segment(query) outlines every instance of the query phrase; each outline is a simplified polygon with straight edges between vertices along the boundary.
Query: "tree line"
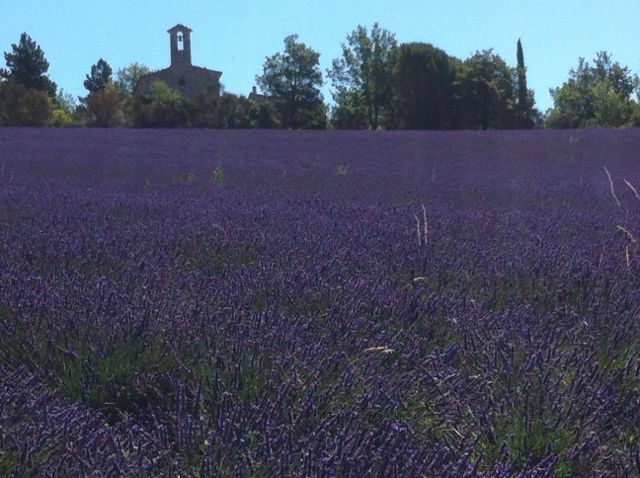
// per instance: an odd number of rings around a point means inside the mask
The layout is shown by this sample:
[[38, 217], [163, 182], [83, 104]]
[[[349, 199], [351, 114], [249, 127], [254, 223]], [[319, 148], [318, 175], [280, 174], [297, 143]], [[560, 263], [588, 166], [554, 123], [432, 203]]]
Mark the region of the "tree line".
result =
[[[394, 34], [376, 24], [369, 29], [360, 25], [345, 38], [340, 55], [323, 75], [319, 65], [320, 54], [299, 40], [296, 34], [285, 37], [283, 50], [267, 57], [256, 81], [264, 95], [257, 99], [226, 93], [217, 97], [187, 98], [160, 81], [144, 94], [136, 96], [134, 89], [140, 77], [151, 72], [145, 65], [134, 63], [115, 72], [102, 57], [91, 67], [83, 83], [88, 94], [77, 98], [65, 93], [47, 75], [49, 64], [40, 46], [25, 33], [5, 54], [6, 68], [0, 70], [0, 126], [42, 126], [157, 127], [371, 129], [517, 129], [539, 127], [563, 128], [640, 126], [640, 106], [634, 98], [640, 87], [639, 77], [617, 62], [606, 52], [598, 52], [592, 64], [581, 58], [562, 86], [551, 89], [553, 107], [544, 113], [535, 108], [534, 92], [527, 87], [527, 72], [521, 40], [515, 44], [516, 67], [512, 67], [491, 49], [478, 51], [463, 61], [428, 43], [415, 42], [398, 44]], [[332, 104], [327, 105], [321, 91], [326, 76], [331, 86]]]

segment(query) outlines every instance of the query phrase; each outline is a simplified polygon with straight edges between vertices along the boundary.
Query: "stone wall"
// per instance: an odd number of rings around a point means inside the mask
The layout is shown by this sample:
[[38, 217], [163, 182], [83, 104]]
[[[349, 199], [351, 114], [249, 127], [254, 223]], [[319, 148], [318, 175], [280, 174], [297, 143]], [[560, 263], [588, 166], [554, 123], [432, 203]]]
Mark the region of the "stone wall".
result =
[[136, 95], [144, 94], [148, 92], [152, 84], [157, 81], [163, 81], [170, 87], [178, 91], [186, 97], [193, 99], [202, 96], [212, 96], [216, 97], [220, 95], [220, 83], [219, 79], [223, 73], [217, 71], [211, 70], [205, 68], [185, 65], [186, 66], [171, 67], [141, 77], [139, 82], [135, 90]]

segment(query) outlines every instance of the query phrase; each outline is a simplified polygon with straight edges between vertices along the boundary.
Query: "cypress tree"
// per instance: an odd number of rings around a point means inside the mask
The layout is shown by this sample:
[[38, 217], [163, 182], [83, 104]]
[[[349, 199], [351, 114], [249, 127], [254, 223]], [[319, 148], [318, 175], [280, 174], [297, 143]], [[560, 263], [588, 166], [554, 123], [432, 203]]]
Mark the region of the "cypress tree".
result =
[[519, 38], [517, 44], [517, 66], [518, 88], [518, 111], [521, 119], [524, 125], [528, 125], [529, 120], [530, 110], [526, 77], [526, 68], [524, 62], [524, 56], [521, 41]]

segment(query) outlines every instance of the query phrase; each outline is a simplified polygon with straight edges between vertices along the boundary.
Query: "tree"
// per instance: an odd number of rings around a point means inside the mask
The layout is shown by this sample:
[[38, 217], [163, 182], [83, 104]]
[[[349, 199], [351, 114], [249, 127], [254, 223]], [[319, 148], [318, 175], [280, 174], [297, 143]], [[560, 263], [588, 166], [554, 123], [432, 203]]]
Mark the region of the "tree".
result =
[[117, 81], [116, 79], [115, 85], [121, 94], [132, 95], [138, 82], [141, 77], [150, 73], [151, 71], [147, 66], [134, 62], [127, 67], [119, 69], [116, 74]]
[[395, 36], [375, 23], [369, 33], [365, 27], [359, 25], [347, 38], [347, 42], [342, 44], [342, 57], [332, 61], [332, 69], [328, 71], [334, 89], [333, 98], [336, 103], [333, 114], [335, 126], [347, 128], [363, 128], [376, 129], [385, 120], [380, 116], [391, 111], [393, 57], [397, 44]]
[[224, 93], [218, 97], [204, 96], [197, 99], [193, 105], [192, 126], [202, 128], [244, 128], [255, 127], [258, 115], [258, 106], [256, 102], [250, 100], [243, 96], [239, 96], [228, 93]]
[[605, 79], [597, 82], [593, 89], [594, 111], [593, 125], [595, 126], [607, 128], [625, 126], [631, 126], [634, 109], [633, 102], [620, 91], [616, 91], [614, 84], [610, 79]]
[[532, 122], [531, 117], [532, 104], [529, 99], [530, 94], [527, 87], [526, 70], [522, 45], [520, 39], [517, 40], [517, 66], [516, 70], [517, 74], [517, 81], [516, 86], [518, 102], [517, 105], [517, 110], [520, 122], [522, 127], [530, 127]]
[[45, 92], [32, 89], [28, 89], [23, 85], [16, 82], [9, 81], [0, 83], [0, 126], [43, 127], [48, 126], [51, 116], [50, 98]]
[[193, 104], [177, 91], [171, 88], [165, 83], [161, 81], [152, 83], [149, 93], [144, 95], [134, 97], [132, 108], [132, 113], [134, 126], [148, 128], [171, 128], [190, 127], [193, 108]]
[[68, 127], [81, 126], [83, 123], [83, 119], [79, 113], [79, 109], [76, 100], [74, 96], [61, 90], [60, 90], [52, 102], [51, 118], [50, 125], [56, 127]]
[[150, 69], [144, 65], [135, 62], [126, 67], [119, 69], [116, 74], [116, 79], [114, 85], [120, 97], [123, 110], [125, 113], [125, 118], [129, 119], [134, 118], [135, 114], [133, 110], [137, 103], [134, 97], [134, 92], [141, 77], [151, 73]]
[[96, 64], [92, 65], [91, 69], [84, 82], [84, 86], [89, 93], [86, 97], [80, 98], [81, 108], [85, 111], [87, 118], [87, 123], [92, 126], [105, 127], [121, 126], [124, 122], [124, 117], [123, 100], [117, 89], [112, 81], [112, 67], [101, 57]]
[[455, 70], [448, 56], [444, 51], [426, 43], [403, 44], [398, 48], [393, 73], [393, 86], [394, 104], [397, 126], [402, 129], [443, 129], [449, 127], [449, 113], [452, 101], [452, 86], [455, 74]]
[[514, 111], [514, 94], [513, 73], [504, 60], [490, 49], [476, 52], [473, 56], [464, 61], [457, 72], [455, 83], [455, 110], [459, 127], [471, 129], [480, 128], [485, 130], [489, 128], [507, 128], [514, 127], [516, 123]]
[[26, 88], [44, 92], [50, 96], [54, 96], [56, 91], [56, 84], [46, 76], [49, 66], [43, 51], [31, 37], [26, 33], [22, 33], [19, 44], [12, 44], [12, 52], [4, 54], [8, 69], [3, 69], [0, 73], [0, 75], [10, 81], [20, 84]]
[[263, 68], [263, 74], [256, 77], [257, 83], [266, 94], [272, 96], [281, 113], [284, 127], [295, 128], [316, 128], [325, 126], [326, 116], [322, 95], [320, 89], [323, 83], [322, 74], [319, 67], [319, 60], [320, 54], [298, 41], [298, 35], [294, 34], [285, 38], [285, 48], [283, 53], [277, 53], [266, 59]]
[[262, 128], [267, 129], [276, 128], [280, 126], [280, 119], [277, 111], [275, 107], [271, 101], [264, 102], [258, 103], [258, 112], [256, 122], [254, 126], [258, 128]]
[[90, 115], [92, 125], [99, 127], [113, 127], [122, 126], [125, 120], [121, 96], [113, 83], [109, 81], [98, 91], [92, 92], [86, 99], [87, 110]]
[[106, 61], [100, 58], [97, 63], [92, 66], [90, 74], [86, 75], [86, 78], [84, 82], [84, 87], [88, 90], [90, 95], [96, 93], [103, 91], [108, 83], [112, 81], [112, 68]]
[[605, 80], [611, 81], [611, 86], [615, 92], [628, 97], [638, 88], [638, 76], [631, 74], [630, 68], [621, 66], [618, 62], [613, 62], [610, 54], [605, 51], [601, 51], [596, 54], [594, 61], [594, 66], [591, 70], [591, 74], [596, 83]]
[[274, 128], [280, 125], [277, 112], [272, 102], [263, 100], [257, 101], [229, 93], [225, 93], [218, 97], [205, 96], [197, 99], [193, 105], [192, 126], [200, 128]]
[[592, 65], [583, 58], [579, 59], [577, 68], [570, 70], [568, 80], [559, 87], [550, 90], [554, 105], [548, 115], [547, 126], [554, 128], [615, 127], [635, 125], [637, 105], [631, 98], [632, 94], [638, 90], [638, 77], [627, 68], [613, 61], [609, 53], [602, 51], [597, 53]]
[[555, 106], [549, 111], [546, 125], [553, 128], [577, 128], [586, 126], [586, 122], [594, 118], [595, 114], [592, 88], [595, 84], [592, 80], [591, 68], [589, 64], [584, 58], [579, 58], [577, 69], [571, 69], [569, 73], [569, 79], [561, 86], [554, 89], [550, 89], [550, 93]]

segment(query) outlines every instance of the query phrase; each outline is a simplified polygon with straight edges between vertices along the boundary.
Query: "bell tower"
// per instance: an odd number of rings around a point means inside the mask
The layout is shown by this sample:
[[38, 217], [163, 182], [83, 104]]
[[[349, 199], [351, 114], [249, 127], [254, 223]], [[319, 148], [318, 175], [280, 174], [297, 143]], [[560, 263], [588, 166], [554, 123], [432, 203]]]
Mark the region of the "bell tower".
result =
[[167, 31], [170, 35], [171, 61], [171, 67], [191, 66], [191, 46], [190, 37], [191, 29], [181, 24], [178, 24]]

